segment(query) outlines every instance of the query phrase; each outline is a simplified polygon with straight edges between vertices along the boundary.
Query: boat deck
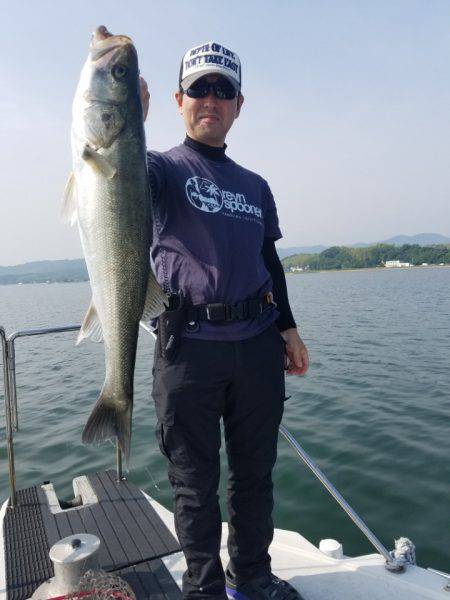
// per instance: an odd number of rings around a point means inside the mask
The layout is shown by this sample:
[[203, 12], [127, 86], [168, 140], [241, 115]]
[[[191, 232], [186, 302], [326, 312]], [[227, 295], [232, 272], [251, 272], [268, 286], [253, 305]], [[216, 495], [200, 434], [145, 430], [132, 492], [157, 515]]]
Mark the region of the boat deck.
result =
[[[181, 600], [181, 577], [187, 565], [175, 537], [173, 514], [128, 481], [117, 481], [114, 470], [74, 479], [74, 491], [82, 496], [83, 506], [62, 510], [51, 484], [29, 488], [18, 492], [18, 507], [9, 510], [5, 504], [0, 511], [0, 521], [3, 516], [3, 529], [0, 533], [0, 581], [6, 581], [6, 589], [0, 589], [0, 600], [24, 600], [30, 597], [36, 588], [53, 575], [51, 562], [48, 557], [49, 548], [58, 540], [69, 535], [86, 532], [97, 535], [101, 541], [99, 556], [101, 567], [106, 571], [119, 575], [129, 583], [138, 599], [167, 600]], [[298, 533], [276, 529], [270, 550], [273, 571], [298, 589], [306, 600], [385, 600], [390, 597], [399, 600], [429, 600], [449, 598], [445, 578], [416, 566], [408, 566], [403, 574], [392, 574], [384, 568], [384, 559], [378, 554], [356, 557], [330, 558]], [[221, 554], [224, 567], [228, 560], [226, 544], [228, 532], [226, 522], [223, 527]], [[7, 573], [2, 572], [4, 559]]]
[[[108, 471], [86, 477], [95, 496], [79, 507], [61, 510], [51, 485], [44, 486], [51, 492], [47, 494], [44, 488], [36, 486], [17, 492], [17, 508], [6, 510], [3, 526], [3, 537], [5, 544], [7, 595], [8, 600], [26, 600], [40, 584], [53, 576], [52, 564], [48, 556], [49, 548], [61, 538], [78, 533], [90, 533], [98, 536], [101, 541], [99, 560], [102, 569], [121, 576], [130, 584], [139, 599], [175, 600], [183, 596], [161, 559], [180, 551], [179, 544], [140, 490], [128, 481], [117, 481], [115, 471]], [[56, 502], [51, 503], [52, 493]]]
[[[281, 578], [287, 580], [301, 593], [305, 600], [441, 600], [450, 599], [449, 591], [445, 591], [446, 579], [436, 574], [416, 566], [408, 566], [403, 574], [393, 574], [384, 568], [384, 560], [378, 553], [353, 558], [345, 556], [341, 559], [331, 558], [327, 556], [300, 534], [295, 532], [275, 529], [274, 538], [269, 550], [272, 560], [272, 568], [274, 573]], [[182, 552], [171, 555], [162, 559], [179, 586], [186, 565]], [[147, 497], [168, 528], [174, 533], [174, 525], [173, 514], [147, 495]], [[222, 562], [225, 568], [228, 561], [227, 546], [228, 529], [227, 524], [223, 522], [221, 553]]]

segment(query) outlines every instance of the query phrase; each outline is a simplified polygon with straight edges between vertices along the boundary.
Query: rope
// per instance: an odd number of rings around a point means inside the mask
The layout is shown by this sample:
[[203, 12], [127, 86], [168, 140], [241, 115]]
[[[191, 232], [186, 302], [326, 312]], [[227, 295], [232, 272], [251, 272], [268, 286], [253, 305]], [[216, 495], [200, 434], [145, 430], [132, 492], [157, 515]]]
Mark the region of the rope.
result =
[[416, 565], [416, 558], [415, 547], [412, 541], [406, 537], [402, 537], [395, 541], [395, 546], [394, 550], [390, 551], [390, 555], [395, 566], [400, 567], [404, 567], [408, 565]]
[[116, 575], [101, 571], [88, 570], [82, 577], [77, 587], [71, 592], [67, 594], [50, 598], [48, 600], [136, 600], [136, 596], [128, 583]]

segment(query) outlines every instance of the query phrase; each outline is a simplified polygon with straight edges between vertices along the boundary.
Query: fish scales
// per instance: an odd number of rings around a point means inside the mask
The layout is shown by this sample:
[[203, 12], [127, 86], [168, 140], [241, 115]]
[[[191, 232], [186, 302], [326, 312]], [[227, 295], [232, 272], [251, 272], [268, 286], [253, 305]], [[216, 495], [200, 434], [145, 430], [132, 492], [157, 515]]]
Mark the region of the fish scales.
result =
[[90, 443], [116, 437], [128, 461], [130, 449], [134, 370], [140, 319], [155, 317], [164, 310], [165, 295], [157, 284], [150, 267], [150, 252], [152, 228], [151, 206], [147, 176], [145, 137], [140, 96], [137, 54], [129, 37], [112, 35], [102, 26], [94, 34], [89, 55], [82, 71], [73, 106], [72, 145], [74, 171], [67, 184], [64, 201], [64, 211], [67, 217], [77, 221], [92, 289], [92, 300], [77, 341], [90, 337], [97, 341], [103, 338], [105, 349], [105, 379], [102, 390], [83, 432], [83, 442]]

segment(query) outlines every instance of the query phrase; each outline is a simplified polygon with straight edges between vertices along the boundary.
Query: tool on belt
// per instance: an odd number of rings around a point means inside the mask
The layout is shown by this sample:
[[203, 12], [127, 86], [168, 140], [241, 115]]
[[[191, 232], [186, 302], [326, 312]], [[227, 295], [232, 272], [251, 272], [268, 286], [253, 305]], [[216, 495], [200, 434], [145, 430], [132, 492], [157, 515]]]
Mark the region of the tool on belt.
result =
[[184, 325], [189, 333], [198, 331], [200, 321], [205, 321], [221, 323], [244, 320], [257, 317], [269, 309], [276, 307], [272, 293], [268, 293], [260, 298], [251, 298], [234, 304], [216, 303], [196, 305], [186, 305], [184, 293], [180, 290], [178, 293], [169, 295], [169, 308], [161, 314], [158, 320], [158, 349], [161, 356], [169, 361], [173, 360], [179, 347]]
[[169, 361], [173, 360], [178, 350], [181, 339], [181, 334], [186, 318], [186, 313], [185, 298], [181, 289], [178, 293], [169, 295], [169, 307], [158, 317], [157, 340], [157, 350], [161, 356]]

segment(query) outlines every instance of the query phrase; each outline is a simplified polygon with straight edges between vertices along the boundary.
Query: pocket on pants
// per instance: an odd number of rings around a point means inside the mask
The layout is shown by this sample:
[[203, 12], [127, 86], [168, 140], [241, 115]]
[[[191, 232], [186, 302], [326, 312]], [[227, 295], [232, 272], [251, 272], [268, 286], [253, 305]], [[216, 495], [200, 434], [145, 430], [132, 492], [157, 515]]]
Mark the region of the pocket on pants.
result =
[[159, 446], [161, 452], [169, 462], [173, 466], [183, 470], [191, 466], [191, 462], [185, 444], [183, 437], [178, 428], [174, 425], [168, 425], [162, 422], [158, 422], [156, 428], [156, 436]]
[[164, 427], [163, 423], [158, 422], [156, 428], [155, 433], [161, 453], [169, 460], [169, 456], [166, 449], [164, 439]]

